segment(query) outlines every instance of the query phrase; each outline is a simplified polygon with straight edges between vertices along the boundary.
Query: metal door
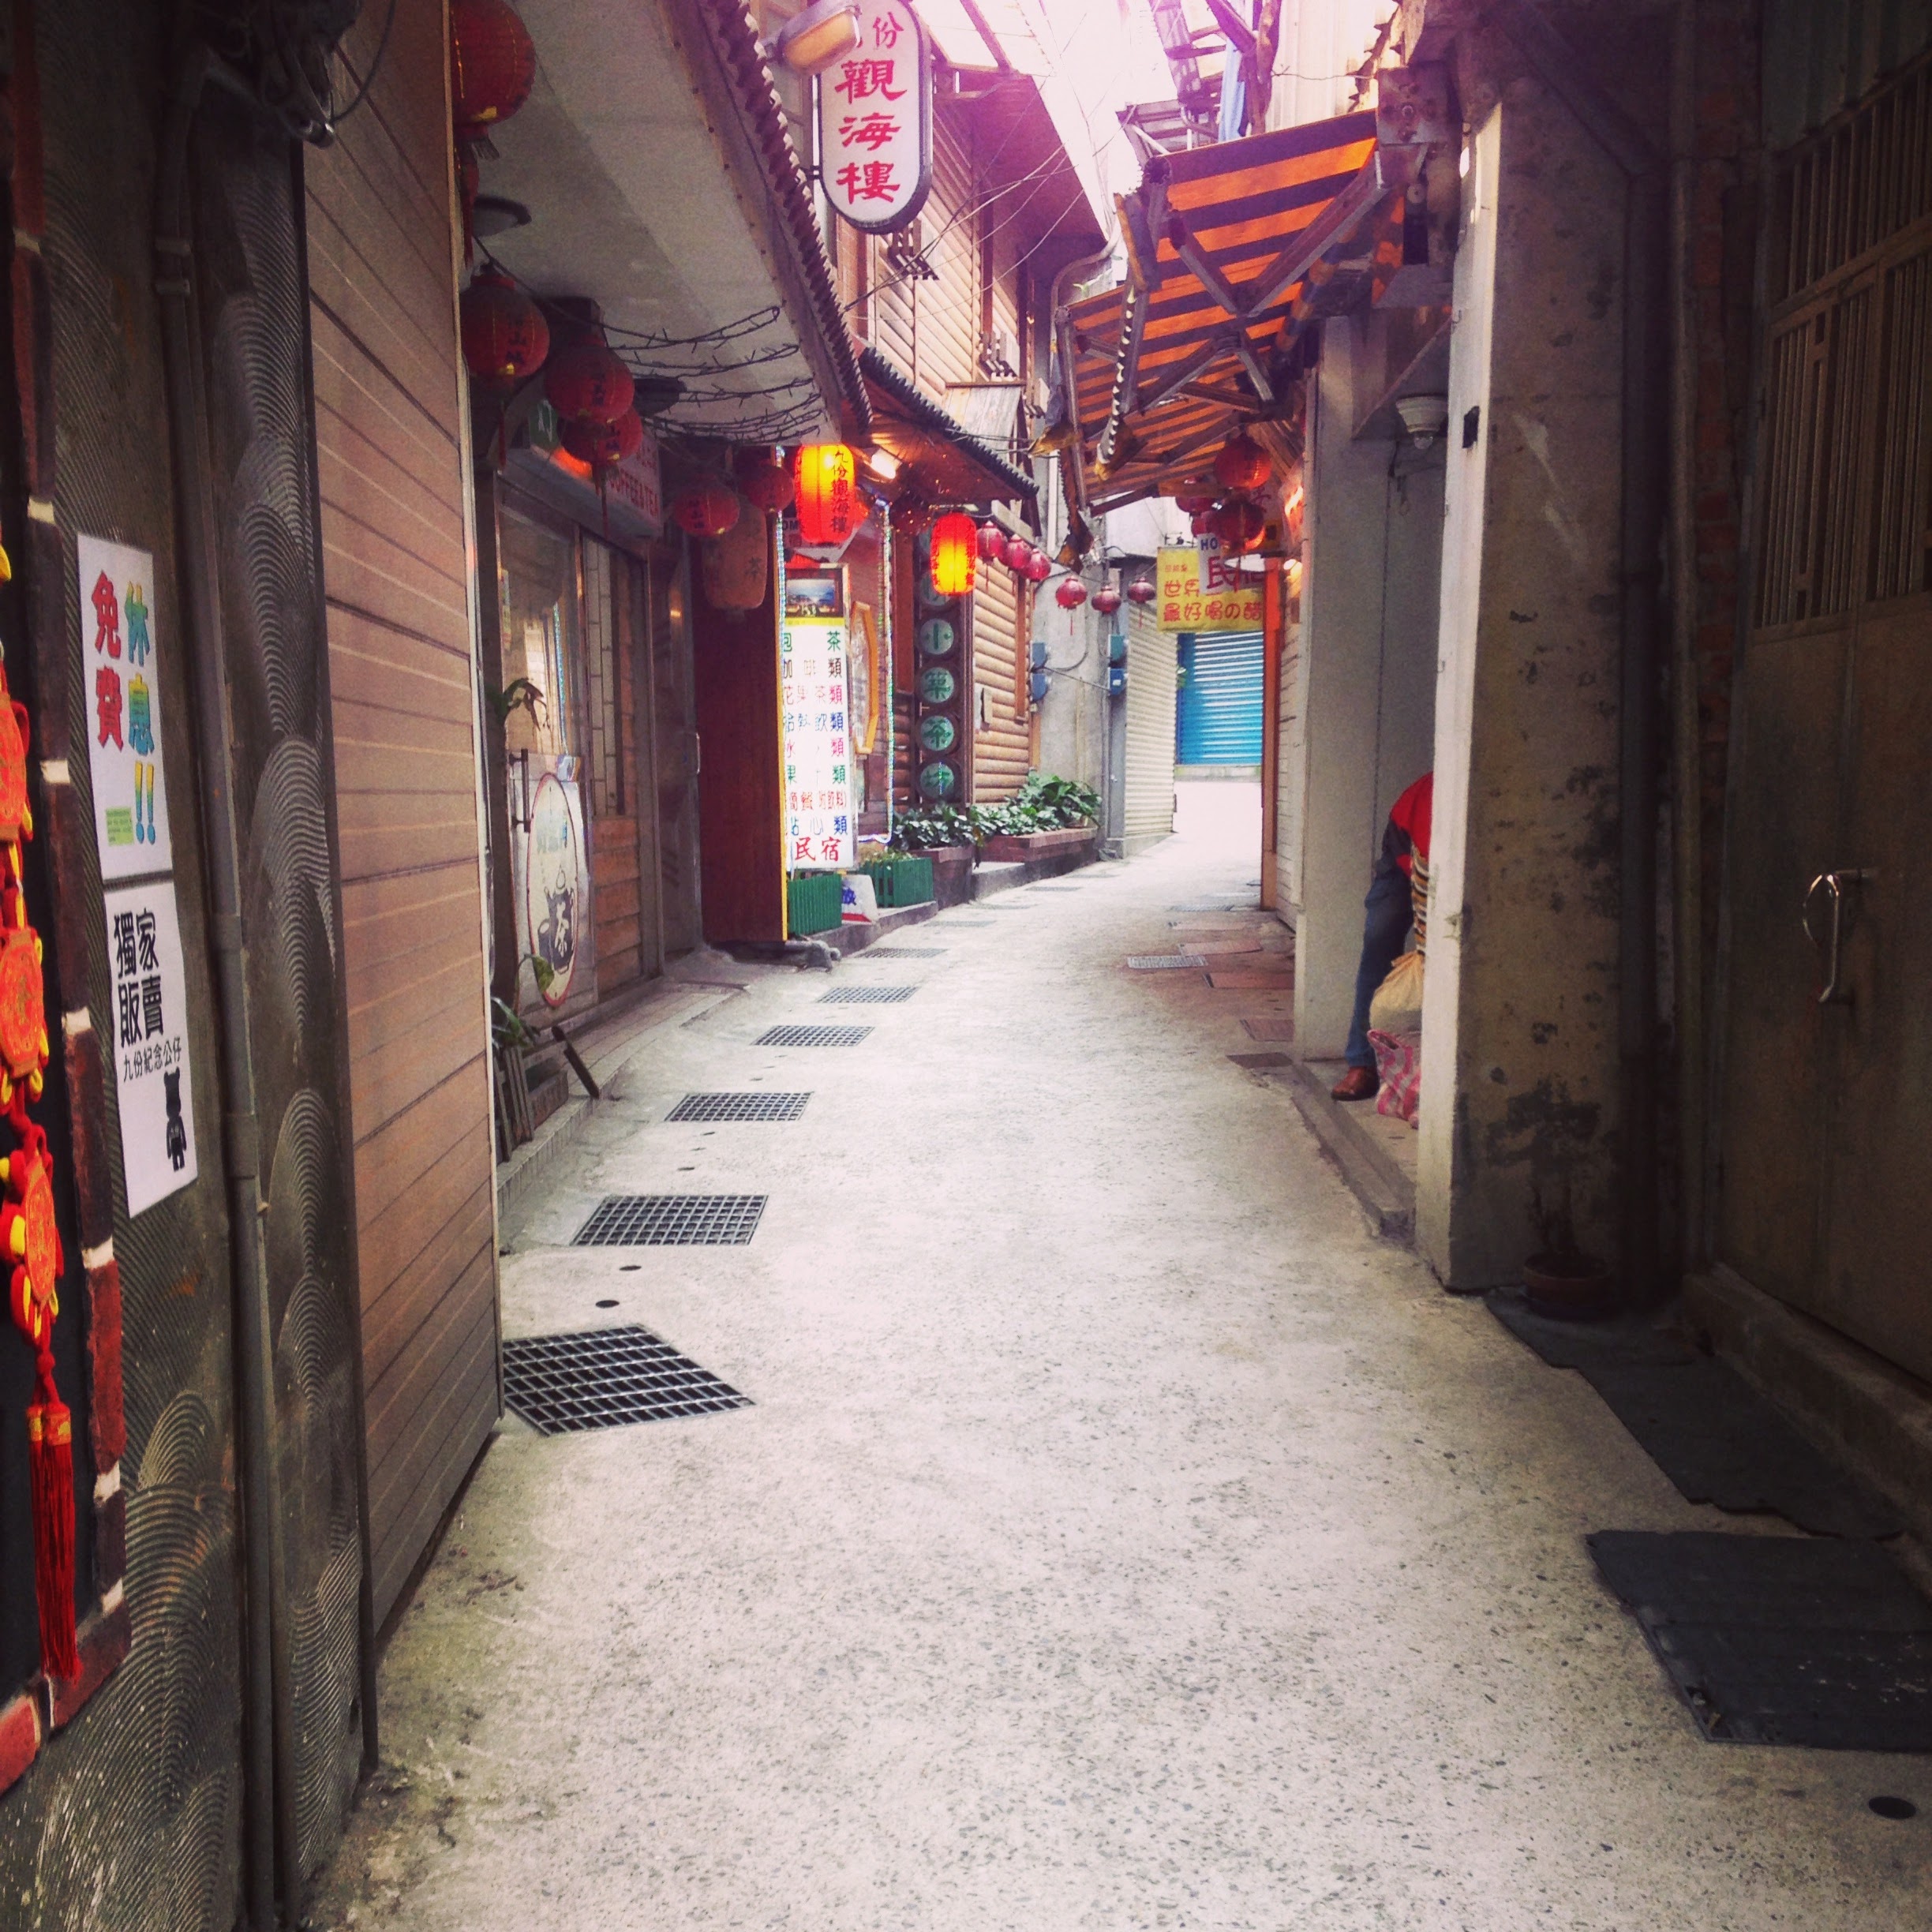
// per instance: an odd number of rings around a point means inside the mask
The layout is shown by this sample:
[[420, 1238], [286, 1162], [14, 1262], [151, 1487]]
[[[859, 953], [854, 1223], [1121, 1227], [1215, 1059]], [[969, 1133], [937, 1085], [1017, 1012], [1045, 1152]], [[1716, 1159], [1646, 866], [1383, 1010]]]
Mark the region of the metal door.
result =
[[1181, 680], [1177, 698], [1177, 763], [1182, 766], [1259, 766], [1262, 754], [1263, 638], [1260, 631], [1189, 634], [1181, 638]]

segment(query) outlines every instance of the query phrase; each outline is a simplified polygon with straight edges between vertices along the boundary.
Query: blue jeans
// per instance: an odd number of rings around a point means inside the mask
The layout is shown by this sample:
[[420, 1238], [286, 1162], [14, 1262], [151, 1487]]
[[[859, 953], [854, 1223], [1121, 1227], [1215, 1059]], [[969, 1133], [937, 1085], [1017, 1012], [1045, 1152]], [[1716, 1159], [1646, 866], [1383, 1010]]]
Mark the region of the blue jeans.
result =
[[1412, 923], [1413, 912], [1410, 882], [1400, 867], [1385, 859], [1379, 863], [1365, 901], [1365, 919], [1353, 1014], [1344, 1054], [1348, 1065], [1372, 1072], [1376, 1068], [1374, 1051], [1367, 1038], [1372, 998], [1404, 948]]

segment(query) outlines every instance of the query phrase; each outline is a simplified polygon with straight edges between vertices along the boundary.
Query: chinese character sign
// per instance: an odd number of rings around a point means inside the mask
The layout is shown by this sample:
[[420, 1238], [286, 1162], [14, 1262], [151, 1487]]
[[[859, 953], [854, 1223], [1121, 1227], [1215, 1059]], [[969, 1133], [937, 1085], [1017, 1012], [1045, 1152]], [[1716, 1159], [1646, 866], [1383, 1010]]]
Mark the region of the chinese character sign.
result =
[[844, 621], [792, 620], [780, 631], [780, 681], [783, 731], [783, 821], [787, 871], [848, 867], [856, 859], [855, 763], [848, 660], [848, 631]]
[[1262, 578], [1241, 571], [1237, 561], [1222, 557], [1219, 537], [1205, 537], [1198, 544], [1160, 549], [1157, 560], [1155, 614], [1160, 631], [1174, 633], [1260, 631], [1264, 626]]
[[104, 893], [110, 1004], [99, 1021], [114, 1070], [128, 1212], [135, 1215], [195, 1180], [197, 1174], [191, 1075], [186, 1040], [187, 1000], [173, 881], [110, 890]]
[[152, 554], [82, 534], [77, 545], [84, 683], [88, 698], [89, 763], [102, 878], [110, 880], [170, 871], [172, 864], [159, 713], [160, 630], [153, 607], [154, 570]]
[[818, 114], [824, 182], [834, 212], [852, 225], [871, 233], [902, 229], [917, 215], [926, 199], [931, 172], [931, 60], [923, 29], [905, 0], [856, 0], [859, 38], [852, 52], [819, 76]]

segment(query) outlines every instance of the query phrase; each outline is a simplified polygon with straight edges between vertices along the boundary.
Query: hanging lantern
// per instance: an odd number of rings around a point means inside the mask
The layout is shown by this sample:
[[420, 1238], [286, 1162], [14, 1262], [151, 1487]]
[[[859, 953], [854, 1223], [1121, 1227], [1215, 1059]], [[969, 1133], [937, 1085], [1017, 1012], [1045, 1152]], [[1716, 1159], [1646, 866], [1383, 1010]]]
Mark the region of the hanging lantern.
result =
[[1215, 530], [1215, 521], [1217, 512], [1211, 504], [1192, 514], [1190, 522], [1191, 532], [1196, 538], [1213, 534]]
[[557, 350], [545, 367], [545, 394], [562, 419], [612, 423], [632, 407], [635, 381], [623, 361], [596, 335], [586, 335]]
[[493, 393], [507, 394], [543, 366], [549, 349], [549, 329], [538, 306], [502, 270], [492, 267], [479, 271], [460, 299], [460, 340], [466, 365], [478, 386]]
[[1210, 514], [1211, 532], [1220, 537], [1225, 549], [1235, 552], [1246, 552], [1259, 542], [1266, 526], [1265, 514], [1259, 504], [1244, 498], [1233, 498]]
[[737, 493], [722, 481], [709, 480], [682, 492], [673, 504], [672, 515], [680, 528], [692, 537], [706, 539], [718, 537], [736, 526], [741, 513], [741, 500]]
[[1230, 491], [1250, 492], [1260, 489], [1267, 483], [1272, 467], [1269, 453], [1264, 446], [1244, 431], [1232, 436], [1216, 455], [1214, 465], [1215, 477]]
[[955, 511], [938, 519], [930, 537], [930, 568], [934, 587], [943, 596], [951, 597], [969, 594], [974, 588], [978, 533], [971, 517]]
[[977, 555], [980, 560], [990, 563], [1003, 563], [1007, 561], [1008, 540], [1005, 534], [997, 523], [989, 522], [979, 526], [976, 540]]
[[790, 470], [767, 452], [760, 451], [739, 466], [738, 483], [742, 494], [761, 512], [769, 515], [781, 512], [792, 505], [796, 496], [796, 487]]
[[451, 45], [452, 116], [459, 138], [473, 140], [497, 123], [514, 115], [527, 99], [535, 78], [536, 53], [532, 39], [517, 12], [504, 0], [450, 0], [449, 20]]
[[1025, 538], [1013, 534], [1006, 538], [1004, 547], [1004, 561], [1017, 574], [1024, 576], [1031, 559], [1035, 553], [1032, 546]]
[[1184, 485], [1176, 489], [1173, 500], [1178, 511], [1191, 517], [1211, 508], [1215, 500], [1214, 492], [1196, 484], [1191, 487]]
[[1122, 600], [1121, 592], [1107, 582], [1094, 593], [1091, 600], [1094, 609], [1103, 616], [1110, 616], [1120, 609]]
[[1062, 580], [1055, 590], [1055, 599], [1060, 607], [1070, 612], [1087, 602], [1088, 593], [1084, 582], [1077, 577], [1069, 576]]
[[844, 544], [863, 519], [866, 510], [856, 489], [856, 460], [852, 448], [842, 444], [803, 444], [798, 451], [796, 467], [798, 517], [802, 540], [807, 545], [823, 547]]
[[1029, 547], [1029, 556], [1023, 573], [1028, 582], [1037, 586], [1044, 582], [1050, 574], [1052, 567], [1051, 560], [1042, 550]]
[[1133, 603], [1144, 605], [1154, 601], [1157, 594], [1155, 585], [1151, 578], [1140, 576], [1127, 585], [1125, 594]]
[[612, 423], [600, 423], [578, 418], [565, 418], [560, 425], [560, 440], [564, 448], [574, 457], [597, 470], [608, 470], [640, 453], [643, 445], [643, 425], [634, 410], [627, 410]]

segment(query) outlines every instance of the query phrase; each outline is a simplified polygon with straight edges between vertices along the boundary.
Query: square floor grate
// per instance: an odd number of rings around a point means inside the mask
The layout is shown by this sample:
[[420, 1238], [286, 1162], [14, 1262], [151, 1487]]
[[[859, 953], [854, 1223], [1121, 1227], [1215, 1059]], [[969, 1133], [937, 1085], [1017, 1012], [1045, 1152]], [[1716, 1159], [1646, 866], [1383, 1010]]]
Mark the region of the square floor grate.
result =
[[1187, 953], [1129, 956], [1125, 962], [1130, 969], [1139, 971], [1174, 970], [1204, 968], [1208, 963], [1203, 956]]
[[901, 1003], [909, 999], [917, 989], [911, 985], [833, 987], [820, 996], [818, 1004], [875, 1004]]
[[666, 1116], [667, 1121], [788, 1121], [799, 1118], [810, 1097], [809, 1092], [739, 1092], [687, 1093]]
[[868, 1027], [843, 1027], [788, 1024], [771, 1028], [753, 1043], [761, 1046], [811, 1047], [842, 1047], [856, 1045], [866, 1039], [872, 1029]]
[[947, 949], [940, 947], [889, 946], [866, 949], [852, 956], [853, 960], [880, 960], [914, 958], [932, 958], [943, 956]]
[[503, 1383], [507, 1404], [534, 1428], [545, 1436], [708, 1413], [751, 1406], [751, 1400], [640, 1326], [625, 1326], [584, 1332], [507, 1339], [503, 1345]]
[[766, 1203], [766, 1195], [623, 1195], [605, 1197], [574, 1238], [573, 1245], [745, 1245], [751, 1241]]

